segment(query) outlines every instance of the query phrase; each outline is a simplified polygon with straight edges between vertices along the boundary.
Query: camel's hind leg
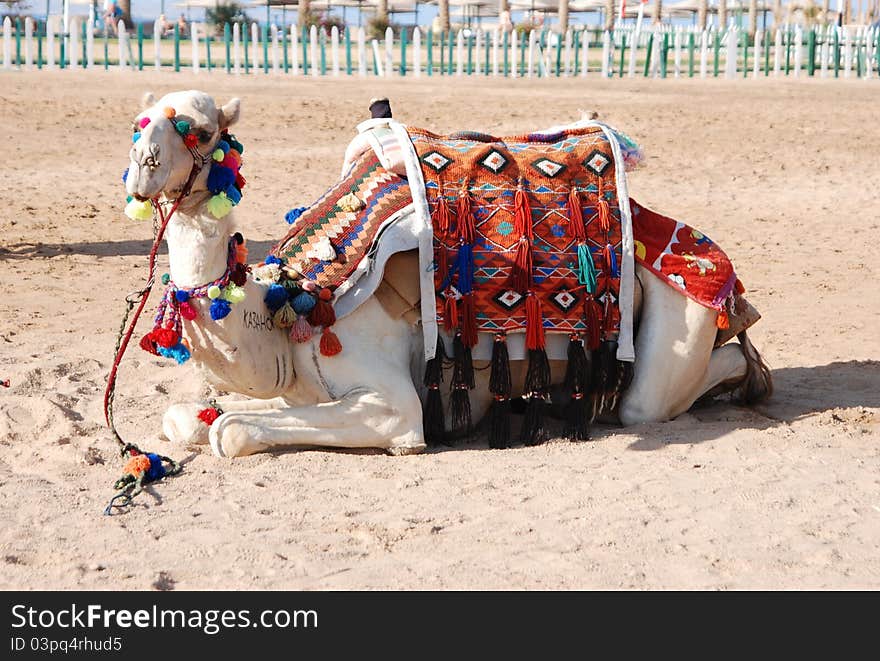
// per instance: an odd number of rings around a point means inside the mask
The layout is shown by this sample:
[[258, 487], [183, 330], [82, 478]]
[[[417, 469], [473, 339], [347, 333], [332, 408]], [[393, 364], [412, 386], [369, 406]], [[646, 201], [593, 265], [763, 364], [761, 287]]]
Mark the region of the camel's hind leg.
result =
[[[164, 437], [174, 444], [184, 445], [195, 444], [205, 444], [209, 443], [208, 428], [197, 416], [200, 411], [211, 405], [207, 402], [187, 402], [170, 406], [163, 417], [162, 425]], [[226, 397], [217, 399], [217, 404], [223, 412], [259, 411], [282, 408], [286, 405], [282, 398], [264, 399], [249, 399], [243, 400]]]
[[[717, 313], [676, 292], [654, 275], [639, 266], [637, 272], [644, 291], [640, 325], [636, 342], [636, 359], [632, 384], [622, 398], [619, 413], [621, 422], [626, 425], [670, 419], [689, 409], [697, 399], [720, 384], [741, 384], [744, 393], [752, 392], [749, 398], [752, 402], [770, 392], [769, 374], [744, 332], [740, 334], [741, 345], [731, 344], [713, 350], [717, 330], [716, 323]], [[748, 361], [743, 351], [750, 353]]]

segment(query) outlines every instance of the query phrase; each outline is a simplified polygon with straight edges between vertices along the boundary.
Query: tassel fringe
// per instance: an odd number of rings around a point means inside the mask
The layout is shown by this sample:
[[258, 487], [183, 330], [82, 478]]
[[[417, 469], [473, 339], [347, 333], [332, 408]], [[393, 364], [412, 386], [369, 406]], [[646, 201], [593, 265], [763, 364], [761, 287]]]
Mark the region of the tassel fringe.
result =
[[443, 380], [442, 364], [446, 357], [443, 342], [439, 338], [434, 358], [427, 360], [423, 384], [428, 390], [423, 407], [423, 430], [426, 443], [430, 446], [441, 445], [445, 440], [445, 418], [440, 387]]

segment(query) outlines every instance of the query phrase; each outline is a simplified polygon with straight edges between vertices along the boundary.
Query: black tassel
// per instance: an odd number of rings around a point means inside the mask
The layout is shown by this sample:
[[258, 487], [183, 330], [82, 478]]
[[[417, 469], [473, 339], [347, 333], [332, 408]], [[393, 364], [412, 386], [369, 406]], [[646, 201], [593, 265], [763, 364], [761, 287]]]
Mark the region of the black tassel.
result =
[[489, 411], [489, 448], [502, 449], [509, 447], [511, 434], [511, 422], [510, 399], [495, 396]]
[[424, 384], [428, 391], [423, 407], [423, 429], [426, 442], [429, 446], [435, 446], [444, 443], [445, 435], [445, 420], [440, 385], [443, 380], [442, 365], [446, 357], [443, 343], [438, 336], [438, 341], [435, 356], [426, 363]]
[[543, 443], [545, 438], [543, 421], [548, 403], [546, 399], [546, 393], [533, 393], [527, 400], [526, 409], [520, 433], [520, 440], [525, 444], [531, 446], [537, 445]]
[[524, 388], [524, 392], [527, 396], [531, 393], [546, 393], [549, 388], [550, 380], [550, 371], [549, 362], [545, 350], [541, 349], [528, 351], [528, 365]]
[[471, 349], [462, 342], [461, 332], [457, 332], [453, 341], [453, 375], [451, 383], [451, 406], [452, 428], [454, 435], [470, 435], [472, 428], [471, 408], [469, 398], [469, 390], [475, 387]]
[[510, 417], [511, 413], [510, 400], [512, 388], [509, 360], [509, 356], [506, 343], [506, 336], [502, 333], [497, 333], [494, 339], [491, 363], [489, 388], [494, 397], [489, 413], [489, 447], [499, 449], [509, 447], [510, 441]]
[[589, 424], [592, 417], [592, 399], [589, 395], [590, 386], [591, 366], [589, 355], [585, 352], [583, 343], [577, 333], [571, 333], [567, 356], [568, 360], [564, 384], [570, 395], [570, 400], [566, 405], [564, 413], [565, 421], [564, 435], [572, 441], [589, 440]]
[[592, 415], [592, 407], [591, 398], [581, 393], [573, 393], [569, 402], [565, 408], [565, 422], [564, 433], [565, 437], [572, 441], [582, 441], [589, 440], [589, 426]]

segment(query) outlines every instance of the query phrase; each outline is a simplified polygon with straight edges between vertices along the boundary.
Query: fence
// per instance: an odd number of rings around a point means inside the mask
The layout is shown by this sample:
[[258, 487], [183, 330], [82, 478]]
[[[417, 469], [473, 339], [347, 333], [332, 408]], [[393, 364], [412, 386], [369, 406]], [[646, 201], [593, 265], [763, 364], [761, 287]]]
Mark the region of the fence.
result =
[[63, 34], [60, 17], [50, 17], [46, 22], [6, 18], [3, 23], [3, 69], [144, 69], [241, 74], [279, 74], [313, 76], [406, 76], [583, 77], [589, 75], [608, 77], [716, 77], [803, 76], [872, 78], [880, 68], [880, 30], [863, 26], [822, 26], [807, 28], [785, 25], [770, 31], [758, 31], [753, 38], [739, 28], [699, 30], [692, 27], [622, 25], [611, 32], [589, 27], [560, 34], [546, 30], [523, 33], [465, 29], [438, 33], [413, 28], [395, 33], [389, 27], [383, 40], [367, 39], [363, 28], [332, 29], [331, 33], [291, 26], [289, 30], [259, 23], [224, 25], [222, 36], [211, 34], [204, 25], [192, 23], [190, 39], [183, 39], [176, 26], [170, 38], [162, 39], [158, 20], [149, 39], [141, 23], [130, 35], [120, 20], [117, 38], [94, 34], [94, 21], [72, 22], [69, 34]]

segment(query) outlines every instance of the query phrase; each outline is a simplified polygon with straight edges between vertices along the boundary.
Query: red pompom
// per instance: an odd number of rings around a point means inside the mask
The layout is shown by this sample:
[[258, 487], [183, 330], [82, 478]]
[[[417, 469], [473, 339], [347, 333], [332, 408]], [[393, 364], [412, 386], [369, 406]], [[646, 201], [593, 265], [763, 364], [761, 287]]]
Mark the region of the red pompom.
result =
[[195, 148], [198, 144], [198, 139], [196, 135], [192, 134], [186, 134], [183, 139], [185, 145], [189, 148]]
[[198, 317], [198, 313], [196, 309], [187, 301], [180, 304], [179, 308], [181, 316], [185, 319], [191, 321]]
[[157, 328], [152, 333], [152, 339], [159, 345], [164, 348], [171, 348], [175, 346], [180, 339], [178, 333], [171, 329], [165, 328]]
[[322, 355], [329, 357], [335, 356], [341, 352], [342, 348], [341, 344], [337, 336], [328, 328], [324, 328], [320, 342], [320, 350]]
[[318, 294], [319, 298], [323, 301], [329, 301], [332, 299], [333, 293], [329, 288], [322, 288]]
[[139, 343], [140, 347], [145, 351], [154, 355], [158, 355], [155, 343], [152, 336], [152, 332], [148, 333], [142, 337]]
[[200, 411], [197, 415], [198, 418], [208, 426], [211, 426], [216, 419], [220, 416], [220, 412], [216, 408], [210, 407]]

